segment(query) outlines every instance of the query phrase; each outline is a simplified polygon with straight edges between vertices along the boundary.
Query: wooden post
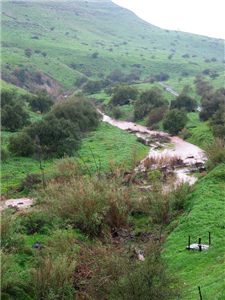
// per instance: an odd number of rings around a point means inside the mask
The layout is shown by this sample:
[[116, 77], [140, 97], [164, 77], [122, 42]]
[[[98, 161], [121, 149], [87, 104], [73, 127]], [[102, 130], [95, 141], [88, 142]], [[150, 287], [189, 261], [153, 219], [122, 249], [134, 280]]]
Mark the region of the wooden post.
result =
[[198, 286], [199, 293], [200, 297], [200, 300], [202, 300], [201, 289], [200, 291], [200, 286]]
[[209, 247], [211, 244], [211, 235], [209, 231]]
[[198, 244], [199, 248], [200, 253], [202, 251], [201, 242], [201, 238], [199, 238], [199, 246]]
[[189, 235], [188, 242], [188, 250], [190, 250], [190, 237]]

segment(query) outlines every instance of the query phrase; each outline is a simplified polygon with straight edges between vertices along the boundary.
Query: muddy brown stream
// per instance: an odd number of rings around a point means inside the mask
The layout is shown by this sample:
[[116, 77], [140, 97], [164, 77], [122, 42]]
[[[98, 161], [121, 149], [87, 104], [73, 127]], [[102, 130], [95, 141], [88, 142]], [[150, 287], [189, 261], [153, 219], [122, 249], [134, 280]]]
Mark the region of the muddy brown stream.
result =
[[[106, 122], [123, 130], [129, 130], [139, 136], [146, 140], [150, 138], [155, 135], [159, 135], [170, 138], [170, 143], [166, 144], [163, 144], [163, 150], [156, 150], [154, 146], [150, 145], [150, 149], [147, 157], [158, 157], [163, 156], [178, 157], [190, 168], [191, 166], [200, 165], [204, 163], [206, 159], [204, 151], [198, 147], [194, 145], [183, 140], [177, 136], [170, 136], [169, 134], [162, 132], [149, 130], [147, 127], [130, 122], [117, 120], [111, 118], [100, 111], [98, 111], [102, 114], [103, 118], [102, 120]], [[191, 172], [187, 167], [182, 169], [176, 169], [177, 176], [179, 181], [183, 181], [188, 182], [192, 185], [198, 178], [186, 174]], [[146, 159], [145, 158], [141, 163]]]

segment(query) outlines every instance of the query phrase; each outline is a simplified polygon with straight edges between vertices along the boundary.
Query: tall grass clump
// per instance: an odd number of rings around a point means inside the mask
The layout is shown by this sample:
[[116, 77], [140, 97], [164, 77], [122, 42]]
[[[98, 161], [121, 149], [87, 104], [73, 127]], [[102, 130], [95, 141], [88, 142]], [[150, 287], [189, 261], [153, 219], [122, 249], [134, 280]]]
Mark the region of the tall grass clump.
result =
[[215, 138], [212, 142], [206, 144], [205, 151], [207, 159], [206, 165], [206, 169], [211, 170], [215, 167], [221, 163], [225, 163], [225, 142], [224, 140], [219, 138]]
[[79, 228], [88, 235], [93, 236], [98, 235], [109, 230], [113, 232], [128, 226], [128, 222], [131, 193], [131, 188], [127, 188], [122, 185], [121, 178], [103, 179], [105, 178], [100, 179], [96, 175], [89, 178], [83, 177], [70, 178], [70, 182], [64, 182], [63, 184], [54, 180], [48, 185], [47, 190], [46, 201], [48, 206], [49, 214], [51, 214], [55, 217], [59, 217], [63, 222], [71, 225], [75, 228]]
[[49, 256], [40, 259], [38, 265], [31, 270], [30, 275], [31, 276], [30, 281], [31, 290], [30, 294], [34, 295], [32, 299], [37, 300], [41, 299], [50, 300], [57, 299], [70, 300], [75, 299], [75, 290], [73, 286], [74, 283], [73, 280], [76, 264], [76, 260], [69, 259], [66, 255], [61, 254], [54, 258]]
[[[92, 285], [96, 287], [93, 291], [94, 299], [116, 299], [120, 300], [125, 299], [131, 300], [136, 299], [140, 299], [144, 300], [151, 299], [155, 300], [174, 299], [180, 296], [180, 292], [178, 288], [178, 280], [172, 275], [167, 272], [167, 267], [164, 260], [161, 258], [159, 249], [151, 249], [147, 255], [146, 259], [141, 263], [134, 259], [130, 259], [129, 255], [117, 256], [119, 255], [114, 255], [106, 261], [104, 266], [96, 276], [93, 276]], [[147, 246], [151, 248], [151, 245]]]
[[28, 288], [28, 284], [26, 278], [17, 269], [18, 267], [15, 261], [15, 258], [13, 254], [7, 254], [3, 252], [1, 252], [1, 298], [2, 300], [7, 299], [23, 299], [19, 297], [21, 297], [25, 296], [25, 291], [26, 292]]
[[11, 253], [19, 251], [23, 246], [25, 241], [22, 235], [18, 234], [21, 228], [21, 226], [19, 218], [12, 214], [12, 212], [6, 209], [1, 212], [1, 247], [2, 251], [9, 253]]

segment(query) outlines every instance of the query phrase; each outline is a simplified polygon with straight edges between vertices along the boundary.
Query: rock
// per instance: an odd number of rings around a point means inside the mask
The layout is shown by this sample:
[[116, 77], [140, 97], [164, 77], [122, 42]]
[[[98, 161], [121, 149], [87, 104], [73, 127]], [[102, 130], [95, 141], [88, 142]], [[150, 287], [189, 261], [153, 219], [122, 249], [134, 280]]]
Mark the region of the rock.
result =
[[33, 247], [31, 248], [39, 249], [42, 244], [45, 244], [42, 242], [37, 242], [31, 246]]

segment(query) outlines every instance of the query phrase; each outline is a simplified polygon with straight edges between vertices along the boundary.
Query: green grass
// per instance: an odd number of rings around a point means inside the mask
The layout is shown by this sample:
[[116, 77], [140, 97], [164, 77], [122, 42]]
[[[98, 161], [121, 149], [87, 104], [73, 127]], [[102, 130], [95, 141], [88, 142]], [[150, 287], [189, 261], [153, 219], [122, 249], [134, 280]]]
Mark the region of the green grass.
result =
[[[74, 80], [89, 70], [93, 73], [91, 79], [99, 79], [98, 72], [104, 72], [106, 77], [113, 69], [120, 68], [127, 74], [134, 69], [141, 71], [141, 78], [161, 72], [166, 72], [170, 74], [170, 79], [176, 81], [178, 77], [182, 77], [182, 71], [188, 71], [190, 79], [201, 74], [204, 69], [208, 68], [221, 74], [219, 78], [214, 81], [215, 85], [222, 80], [223, 68], [223, 41], [216, 39], [181, 32], [164, 30], [147, 23], [139, 18], [129, 11], [118, 6], [111, 2], [96, 2], [74, 1], [66, 5], [66, 1], [62, 2], [56, 1], [47, 3], [31, 1], [27, 5], [17, 1], [9, 1], [5, 0], [2, 4], [2, 51], [2, 74], [8, 78], [12, 75], [14, 67], [25, 68], [32, 73], [37, 69], [53, 78], [64, 88], [69, 89], [74, 88]], [[28, 58], [23, 51], [27, 48], [33, 49], [33, 54]], [[217, 62], [204, 63], [205, 58], [210, 59], [217, 56]], [[47, 53], [46, 58], [40, 53], [34, 53], [35, 49]], [[92, 59], [93, 52], [99, 52], [98, 58]], [[181, 56], [186, 53], [190, 54], [189, 59]], [[168, 56], [174, 52], [173, 58], [169, 61]], [[77, 64], [74, 68], [69, 67], [71, 63]], [[139, 67], [132, 66], [139, 63]], [[121, 64], [127, 64], [123, 68]], [[34, 36], [38, 38], [32, 40]]]
[[[82, 158], [85, 163], [92, 172], [97, 172], [96, 165], [103, 170], [110, 168], [110, 163], [112, 163], [116, 166], [120, 166], [124, 165], [129, 169], [132, 165], [133, 161], [139, 161], [147, 155], [149, 148], [136, 141], [137, 137], [126, 132], [114, 127], [108, 123], [102, 122], [96, 131], [87, 134], [82, 141], [82, 146], [78, 153]], [[40, 173], [39, 163], [31, 157], [24, 157], [12, 156], [4, 163], [2, 163], [1, 174], [2, 194], [6, 194], [8, 192], [13, 197], [17, 196], [10, 187], [16, 188], [16, 187], [20, 186], [27, 174], [34, 173]], [[42, 161], [44, 171], [47, 177], [51, 177], [51, 171], [53, 171], [57, 162], [61, 160], [58, 159]], [[4, 142], [4, 148], [6, 148], [8, 141], [8, 137], [18, 133], [11, 133], [3, 132], [2, 138]], [[21, 195], [26, 195], [26, 193], [30, 191], [24, 190]], [[85, 169], [84, 163], [80, 160], [81, 165]]]
[[83, 139], [83, 144], [82, 148], [79, 152], [80, 155], [91, 170], [96, 170], [96, 165], [92, 153], [93, 153], [97, 164], [102, 170], [109, 169], [111, 163], [115, 166], [119, 167], [124, 164], [127, 168], [131, 167], [134, 160], [139, 161], [145, 157], [149, 151], [149, 147], [137, 142], [136, 143], [137, 137], [119, 129], [105, 122], [101, 122], [100, 128], [90, 134], [90, 136]]
[[[183, 217], [179, 220], [177, 228], [173, 231], [167, 239], [163, 253], [169, 265], [170, 271], [175, 273], [179, 276], [183, 283], [187, 292], [185, 299], [198, 299], [198, 286], [201, 286], [202, 295], [203, 299], [209, 300], [224, 299], [224, 270], [225, 266], [224, 259], [225, 231], [224, 215], [225, 195], [225, 181], [224, 164], [222, 164], [200, 180], [199, 179], [195, 185], [196, 190], [189, 196], [189, 203], [184, 213]], [[188, 245], [188, 236], [191, 236], [191, 243], [197, 243], [200, 236], [203, 244], [208, 244], [208, 232], [211, 232], [211, 241], [212, 247], [206, 251], [189, 251], [184, 248]]]

